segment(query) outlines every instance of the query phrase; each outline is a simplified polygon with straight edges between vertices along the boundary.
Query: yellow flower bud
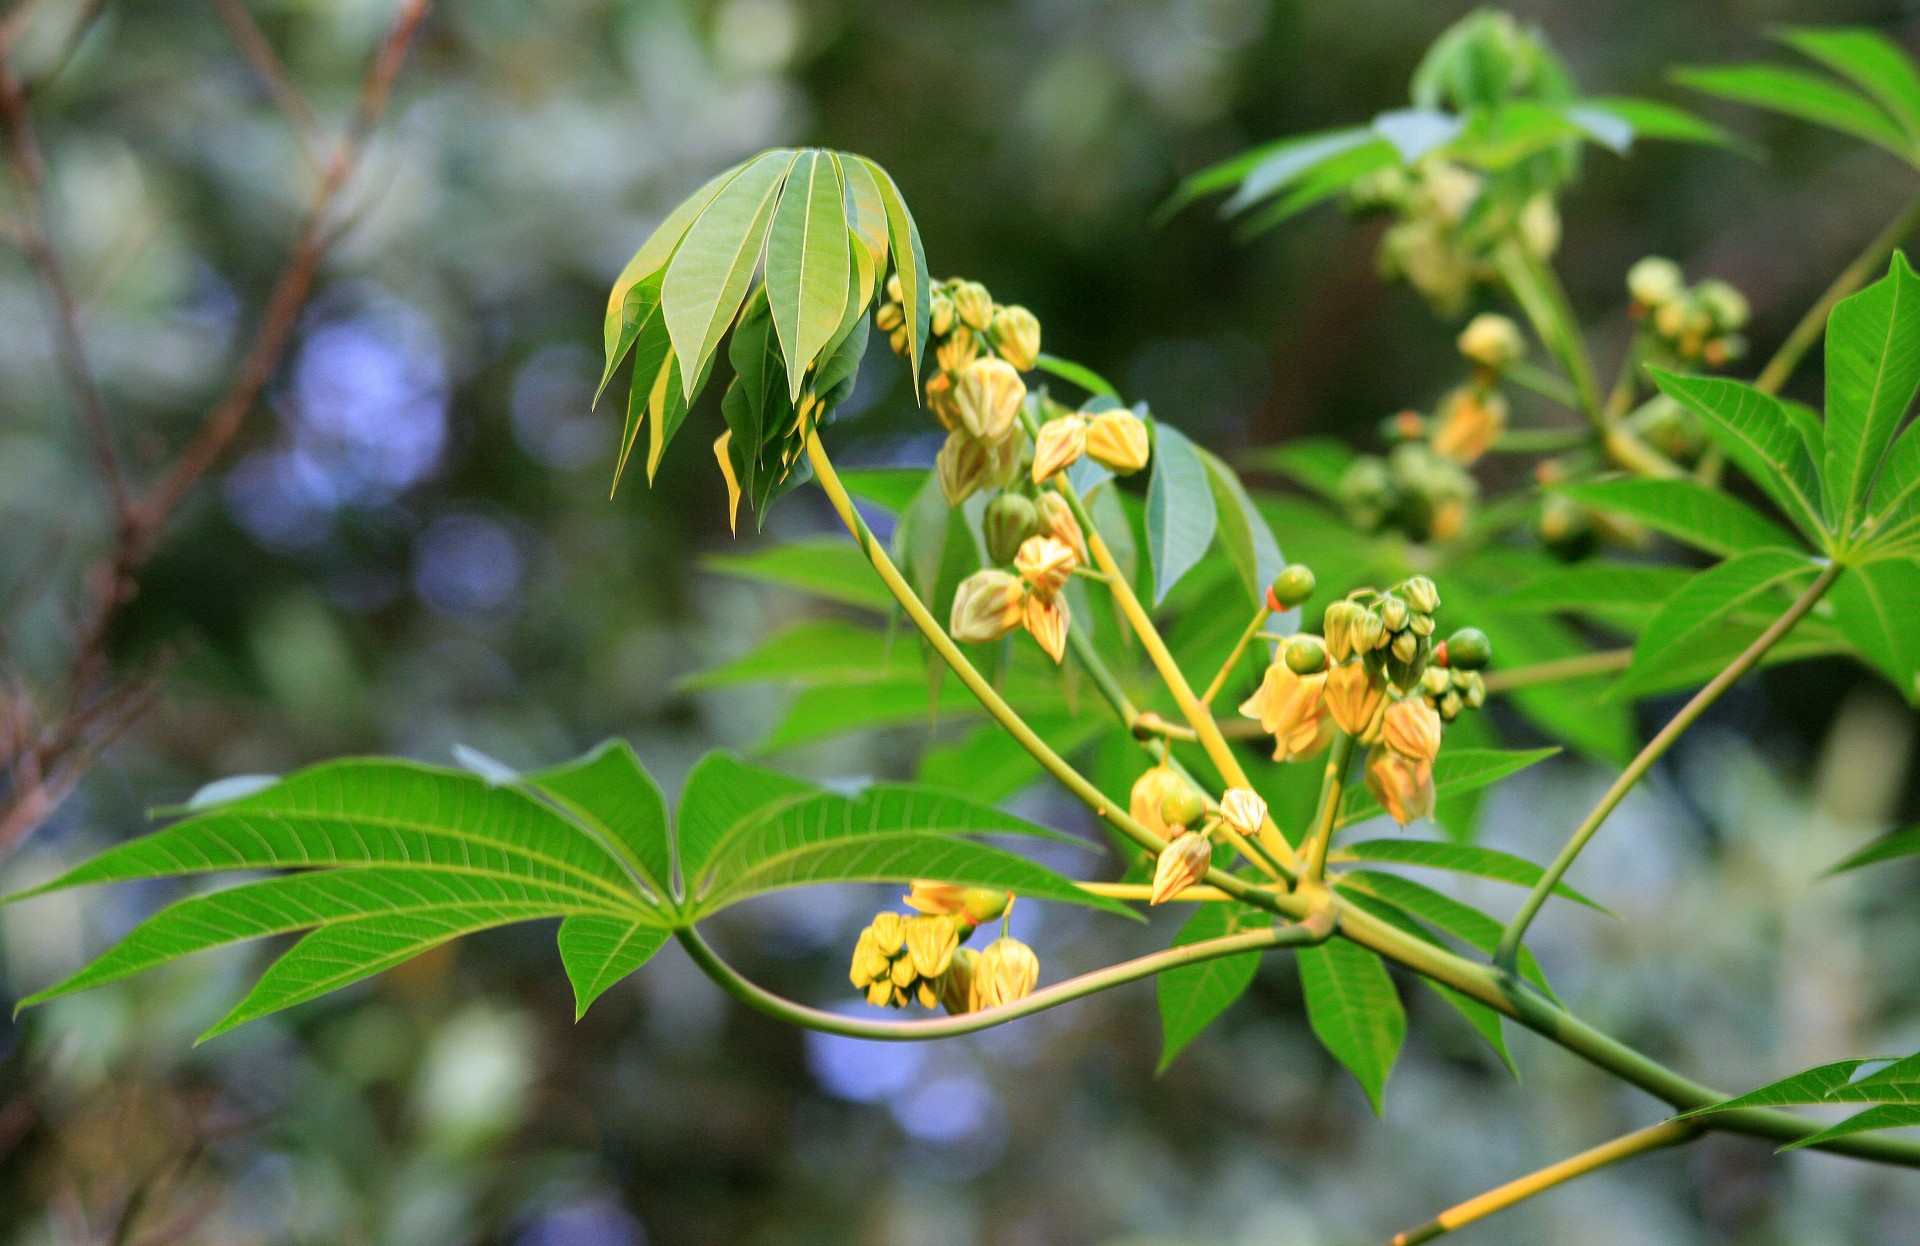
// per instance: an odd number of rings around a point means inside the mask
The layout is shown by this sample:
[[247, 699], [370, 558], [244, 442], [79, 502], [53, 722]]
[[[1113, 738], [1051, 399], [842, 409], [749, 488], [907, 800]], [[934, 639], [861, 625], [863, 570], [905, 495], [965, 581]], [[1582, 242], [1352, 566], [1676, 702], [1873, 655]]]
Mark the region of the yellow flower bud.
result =
[[960, 912], [964, 905], [968, 888], [959, 885], [921, 880], [913, 880], [903, 902], [921, 914], [933, 916], [943, 916]]
[[[924, 390], [928, 407], [944, 430], [950, 433], [958, 428], [958, 412], [953, 400], [954, 378], [946, 373], [936, 373], [925, 382]], [[895, 347], [897, 354], [905, 347]], [[899, 330], [895, 335], [904, 334], [904, 330]]]
[[1126, 475], [1142, 469], [1149, 461], [1150, 443], [1148, 431], [1143, 421], [1128, 410], [1112, 409], [1096, 414], [1089, 423], [1085, 450], [1088, 455], [1117, 474]]
[[1342, 600], [1330, 604], [1324, 612], [1322, 624], [1322, 636], [1331, 662], [1337, 665], [1346, 661], [1355, 651], [1353, 625], [1361, 608], [1349, 601]]
[[1072, 548], [1081, 565], [1089, 565], [1090, 560], [1083, 531], [1069, 503], [1058, 493], [1047, 491], [1041, 493], [1036, 502], [1041, 527], [1056, 539]]
[[936, 457], [936, 474], [949, 504], [957, 507], [977, 490], [998, 488], [1006, 485], [1017, 471], [1025, 436], [1015, 429], [996, 442], [977, 439], [962, 428], [950, 433], [947, 441]]
[[941, 976], [938, 984], [939, 1002], [949, 1014], [960, 1015], [969, 1011], [971, 1004], [971, 988], [980, 954], [962, 947], [955, 954], [946, 973]]
[[900, 993], [899, 1005], [904, 1005], [907, 992], [915, 981], [916, 972], [910, 956], [902, 954], [896, 956], [891, 965], [890, 980]]
[[960, 281], [953, 287], [951, 295], [954, 309], [961, 322], [972, 329], [984, 331], [990, 326], [995, 306], [988, 291], [980, 282]]
[[852, 958], [850, 973], [851, 984], [857, 989], [864, 990], [876, 977], [873, 963], [877, 958], [880, 971], [884, 973], [888, 966], [887, 958], [879, 954], [875, 946], [873, 933], [870, 927], [861, 931]]
[[1163, 838], [1168, 837], [1169, 828], [1162, 815], [1162, 806], [1167, 796], [1189, 789], [1186, 781], [1170, 767], [1159, 765], [1148, 769], [1136, 780], [1130, 792], [1129, 811], [1134, 820]]
[[1383, 684], [1375, 679], [1362, 660], [1353, 660], [1331, 667], [1327, 674], [1324, 695], [1328, 711], [1338, 728], [1363, 743], [1370, 743], [1378, 738], [1386, 707], [1386, 696]]
[[1221, 821], [1230, 829], [1244, 836], [1253, 836], [1259, 833], [1267, 817], [1267, 806], [1263, 799], [1249, 789], [1241, 788], [1231, 788], [1221, 797]]
[[895, 1004], [894, 990], [891, 981], [883, 978], [872, 982], [866, 989], [866, 997], [869, 1004], [881, 1007], [891, 1006]]
[[1177, 836], [1159, 853], [1149, 903], [1155, 906], [1173, 898], [1204, 877], [1211, 865], [1212, 849], [1207, 837], [1197, 832], [1189, 831]]
[[884, 289], [886, 298], [895, 303], [904, 303], [903, 288], [897, 272], [888, 276]]
[[1056, 663], [1063, 661], [1071, 620], [1066, 600], [1058, 596], [1049, 600], [1036, 593], [1029, 593], [1025, 600], [1024, 623], [1027, 630]]
[[1039, 963], [1032, 949], [1025, 944], [1009, 937], [1001, 937], [988, 946], [973, 965], [969, 1010], [978, 1011], [1015, 1002], [1032, 993], [1038, 979]]
[[1259, 720], [1262, 730], [1275, 737], [1274, 761], [1289, 761], [1312, 755], [1330, 743], [1332, 728], [1324, 703], [1325, 673], [1299, 675], [1284, 661], [1284, 651], [1268, 666], [1258, 691], [1240, 706], [1240, 714]]
[[1410, 630], [1394, 635], [1390, 643], [1390, 651], [1395, 659], [1404, 664], [1412, 664], [1419, 654], [1419, 637]]
[[1037, 596], [1050, 601], [1068, 581], [1077, 561], [1074, 551], [1064, 543], [1050, 536], [1033, 536], [1023, 542], [1014, 560], [1015, 567]]
[[1041, 426], [1035, 444], [1032, 478], [1036, 484], [1043, 483], [1078, 460], [1086, 452], [1088, 427], [1085, 418], [1077, 415], [1068, 415], [1050, 421]]
[[1525, 353], [1525, 341], [1518, 326], [1509, 318], [1495, 313], [1483, 313], [1474, 317], [1458, 336], [1457, 345], [1462, 355], [1471, 362], [1497, 373], [1521, 359]]
[[914, 971], [922, 978], [936, 978], [945, 973], [958, 946], [958, 933], [955, 921], [948, 916], [918, 916], [907, 921], [906, 946]]
[[943, 371], [956, 374], [980, 356], [980, 344], [975, 334], [964, 327], [959, 327], [935, 351], [936, 366]]
[[1403, 826], [1432, 814], [1436, 798], [1431, 763], [1410, 760], [1385, 747], [1375, 747], [1368, 755], [1365, 780], [1368, 790], [1393, 819]]
[[1508, 405], [1499, 393], [1463, 387], [1450, 392], [1443, 400], [1437, 413], [1430, 444], [1434, 452], [1461, 464], [1473, 463], [1491, 448], [1507, 425]]
[[956, 589], [949, 625], [950, 636], [964, 643], [986, 643], [1000, 639], [1022, 624], [1028, 595], [1021, 578], [1003, 571], [991, 569], [978, 572], [964, 579]]
[[1523, 207], [1519, 215], [1518, 223], [1521, 239], [1528, 252], [1538, 259], [1546, 259], [1556, 251], [1561, 238], [1561, 224], [1558, 209], [1551, 195], [1542, 193], [1529, 200]]
[[1036, 317], [1026, 308], [1016, 305], [999, 307], [993, 315], [989, 327], [989, 334], [995, 350], [1016, 369], [1027, 371], [1036, 366], [1041, 340], [1041, 327]]
[[1439, 752], [1442, 736], [1442, 724], [1438, 715], [1422, 696], [1415, 696], [1393, 701], [1383, 715], [1382, 744], [1411, 761], [1432, 762]]
[[1441, 600], [1437, 586], [1431, 579], [1423, 575], [1414, 575], [1403, 582], [1396, 591], [1414, 610], [1423, 614], [1432, 614], [1441, 606]]
[[997, 440], [1010, 429], [1026, 396], [1026, 386], [1012, 366], [1001, 359], [988, 357], [974, 360], [958, 373], [954, 394], [960, 425], [978, 439]]
[[929, 327], [934, 336], [943, 336], [952, 331], [956, 322], [956, 316], [952, 300], [943, 292], [936, 292], [931, 296], [930, 305]]
[[881, 304], [875, 311], [873, 321], [874, 328], [890, 334], [904, 325], [904, 309], [900, 303], [890, 301]]
[[888, 339], [890, 348], [896, 355], [903, 356], [907, 354], [911, 340], [911, 336], [905, 326], [901, 325], [889, 332]]
[[1664, 257], [1647, 257], [1635, 263], [1628, 271], [1626, 280], [1629, 293], [1635, 302], [1645, 308], [1658, 308], [1678, 299], [1684, 290], [1684, 278], [1679, 265]]
[[890, 911], [877, 914], [869, 928], [873, 934], [876, 950], [890, 958], [896, 956], [904, 946], [906, 934], [906, 919], [900, 914]]

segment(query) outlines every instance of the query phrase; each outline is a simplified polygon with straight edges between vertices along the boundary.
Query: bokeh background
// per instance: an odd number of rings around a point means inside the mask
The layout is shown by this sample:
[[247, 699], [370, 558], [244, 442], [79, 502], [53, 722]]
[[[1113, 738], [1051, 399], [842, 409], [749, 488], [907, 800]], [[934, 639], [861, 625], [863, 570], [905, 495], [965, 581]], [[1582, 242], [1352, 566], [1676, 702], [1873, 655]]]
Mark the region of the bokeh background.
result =
[[[706, 556], [830, 528], [821, 499], [796, 492], [760, 536], [728, 537], [708, 397], [654, 485], [606, 496], [618, 416], [590, 410], [606, 285], [658, 217], [714, 171], [768, 144], [816, 143], [868, 153], [892, 171], [916, 213], [934, 271], [972, 276], [1041, 316], [1050, 349], [1089, 363], [1223, 454], [1313, 431], [1367, 440], [1379, 418], [1452, 383], [1451, 337], [1411, 294], [1373, 279], [1373, 233], [1329, 209], [1246, 245], [1206, 206], [1151, 223], [1179, 176], [1257, 140], [1361, 118], [1398, 103], [1424, 43], [1468, 8], [1451, 0], [1028, 0], [930, 5], [829, 0], [448, 0], [431, 15], [353, 195], [354, 217], [242, 442], [191, 499], [131, 614], [120, 657], [178, 647], [160, 704], [0, 872], [9, 891], [145, 826], [145, 812], [221, 775], [284, 771], [340, 752], [385, 751], [445, 762], [457, 744], [530, 766], [624, 734], [670, 790], [707, 748], [754, 749], [780, 716], [778, 689], [682, 690], [681, 681], [819, 605], [708, 571]], [[1244, 1002], [1160, 1078], [1152, 992], [1139, 986], [970, 1039], [908, 1049], [809, 1037], [733, 1007], [671, 947], [578, 1023], [546, 929], [476, 938], [356, 989], [192, 1048], [267, 949], [221, 952], [0, 1022], [0, 1240], [23, 1243], [514, 1243], [520, 1246], [1214, 1244], [1282, 1246], [1375, 1242], [1461, 1198], [1660, 1114], [1553, 1047], [1518, 1037], [1519, 1085], [1424, 1000], [1379, 1121], [1305, 1030], [1292, 972], [1276, 961]], [[1911, 867], [1815, 884], [1820, 870], [1902, 816], [1913, 744], [1910, 714], [1887, 689], [1838, 662], [1773, 673], [1728, 700], [1602, 836], [1577, 876], [1625, 919], [1550, 912], [1535, 944], [1574, 1009], [1695, 1074], [1741, 1085], [1847, 1053], [1911, 1050], [1920, 1039]], [[36, 100], [60, 224], [117, 431], [138, 469], [190, 433], [252, 324], [312, 185], [299, 143], [204, 2], [109, 0]], [[1623, 332], [1621, 272], [1652, 251], [1748, 291], [1763, 352], [1912, 188], [1895, 163], [1806, 127], [1704, 105], [1768, 150], [1764, 163], [1710, 148], [1594, 153], [1566, 204], [1562, 268], [1606, 358]], [[1603, 1174], [1471, 1230], [1475, 1243], [1891, 1245], [1920, 1238], [1920, 1177], [1713, 1138]], [[77, 567], [106, 537], [27, 265], [0, 248], [0, 563], [9, 669], [31, 682], [59, 670]], [[1588, 89], [1681, 99], [1663, 67], [1760, 55], [1771, 22], [1866, 21], [1920, 47], [1913, 4], [1588, 0], [1511, 6], [1544, 28]], [[841, 1002], [845, 953], [877, 896], [829, 889], [762, 903], [717, 932], [750, 973], [795, 995]], [[324, 122], [339, 127], [392, 0], [260, 0], [249, 5]], [[72, 970], [166, 895], [136, 886], [0, 910], [0, 997], [16, 998]], [[1606, 777], [1576, 761], [1532, 771], [1487, 804], [1484, 841], [1545, 853]], [[849, 459], [926, 462], [934, 448], [896, 364], [876, 351], [841, 432]], [[919, 727], [823, 741], [769, 760], [822, 780], [897, 773], [927, 739]], [[1022, 932], [1062, 974], [1166, 939], [1168, 926], [1120, 935], [1067, 915], [1022, 913]], [[60, 55], [86, 3], [23, 0], [22, 71]], [[1031, 812], [1072, 817], [1036, 792]]]

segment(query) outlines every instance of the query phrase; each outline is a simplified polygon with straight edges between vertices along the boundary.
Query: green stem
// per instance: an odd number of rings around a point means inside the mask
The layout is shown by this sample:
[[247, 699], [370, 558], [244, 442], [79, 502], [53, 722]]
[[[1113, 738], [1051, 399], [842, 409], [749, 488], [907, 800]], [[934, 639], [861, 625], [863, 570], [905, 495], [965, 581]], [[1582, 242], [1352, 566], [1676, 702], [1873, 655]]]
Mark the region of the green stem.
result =
[[1200, 699], [1202, 704], [1210, 707], [1221, 691], [1250, 644], [1270, 616], [1270, 611], [1263, 605], [1257, 611]]
[[1581, 412], [1580, 397], [1573, 385], [1545, 370], [1523, 360], [1508, 365], [1503, 374], [1504, 379], [1533, 392], [1573, 412]]
[[1483, 677], [1487, 693], [1506, 692], [1526, 687], [1624, 670], [1631, 664], [1633, 652], [1630, 648], [1595, 652], [1488, 673]]
[[754, 1009], [801, 1027], [849, 1037], [881, 1041], [921, 1041], [978, 1032], [1109, 989], [1167, 971], [1228, 956], [1322, 943], [1330, 936], [1331, 922], [1325, 918], [1246, 931], [1172, 948], [1075, 977], [1038, 990], [1017, 1001], [994, 1008], [940, 1018], [895, 1022], [869, 1020], [811, 1007], [787, 999], [752, 982], [726, 963], [692, 926], [676, 929], [676, 936], [697, 965], [726, 992]]
[[1693, 698], [1647, 744], [1619, 776], [1572, 835], [1503, 932], [1494, 963], [1509, 970], [1514, 966], [1525, 932], [1558, 883], [1605, 820], [1658, 759], [1722, 694], [1754, 667], [1777, 642], [1812, 609], [1842, 571], [1839, 563], [1828, 563], [1793, 604]]
[[1624, 1135], [1456, 1205], [1420, 1227], [1395, 1235], [1387, 1246], [1419, 1246], [1564, 1183], [1624, 1160], [1694, 1139], [1702, 1130], [1690, 1122], [1667, 1121]]
[[1605, 426], [1603, 405], [1592, 366], [1565, 293], [1551, 267], [1532, 255], [1524, 246], [1510, 241], [1499, 248], [1495, 262], [1504, 281], [1533, 326], [1538, 337], [1569, 375], [1574, 401], [1568, 405], [1586, 415], [1596, 431], [1603, 431]]
[[1324, 879], [1326, 859], [1336, 823], [1355, 747], [1354, 737], [1337, 730], [1330, 747], [1310, 836], [1303, 850], [1307, 861], [1306, 878], [1317, 884]]

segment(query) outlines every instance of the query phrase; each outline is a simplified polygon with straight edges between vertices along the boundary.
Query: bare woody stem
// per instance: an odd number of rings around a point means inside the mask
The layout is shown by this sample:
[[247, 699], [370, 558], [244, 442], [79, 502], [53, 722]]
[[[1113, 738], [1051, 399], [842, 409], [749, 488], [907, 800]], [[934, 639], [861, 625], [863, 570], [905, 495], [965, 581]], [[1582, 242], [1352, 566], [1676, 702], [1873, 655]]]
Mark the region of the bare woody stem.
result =
[[1485, 1218], [1540, 1193], [1623, 1160], [1692, 1140], [1702, 1131], [1695, 1123], [1670, 1120], [1627, 1134], [1451, 1207], [1424, 1225], [1395, 1235], [1386, 1246], [1418, 1246]]
[[730, 995], [761, 1012], [802, 1027], [843, 1036], [880, 1041], [919, 1041], [957, 1036], [984, 1030], [1125, 984], [1175, 969], [1224, 957], [1279, 948], [1311, 946], [1326, 941], [1333, 927], [1326, 911], [1320, 916], [1306, 921], [1247, 931], [1173, 948], [1084, 974], [1036, 991], [1012, 1004], [947, 1017], [901, 1022], [873, 1021], [806, 1006], [778, 995], [748, 980], [720, 957], [692, 926], [676, 930], [676, 936], [698, 966]]
[[1812, 609], [1843, 570], [1838, 563], [1828, 563], [1787, 610], [1703, 688], [1649, 741], [1598, 801], [1539, 880], [1505, 930], [1496, 951], [1495, 964], [1511, 971], [1528, 927], [1569, 868], [1611, 813], [1673, 743]]

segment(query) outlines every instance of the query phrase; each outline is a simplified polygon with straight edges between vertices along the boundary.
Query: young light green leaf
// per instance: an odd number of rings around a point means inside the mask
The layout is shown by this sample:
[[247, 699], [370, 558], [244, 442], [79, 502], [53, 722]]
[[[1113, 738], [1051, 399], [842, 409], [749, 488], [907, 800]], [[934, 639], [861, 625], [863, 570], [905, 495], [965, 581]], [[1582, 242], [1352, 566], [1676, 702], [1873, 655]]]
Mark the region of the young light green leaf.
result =
[[1278, 544], [1265, 518], [1256, 508], [1236, 474], [1225, 463], [1203, 448], [1196, 450], [1206, 470], [1216, 508], [1220, 543], [1248, 592], [1251, 604], [1257, 608], [1264, 603], [1266, 591], [1286, 565]]
[[1599, 111], [1617, 118], [1628, 126], [1634, 139], [1656, 139], [1712, 145], [1742, 150], [1751, 146], [1722, 128], [1679, 108], [1656, 101], [1629, 97], [1598, 97], [1582, 99], [1576, 107], [1583, 112]]
[[[1243, 995], [1256, 976], [1261, 957], [1259, 952], [1248, 952], [1173, 969], [1158, 976], [1155, 987], [1164, 1043], [1157, 1071], [1164, 1072], [1183, 1049]], [[1176, 935], [1173, 946], [1180, 947], [1249, 930], [1271, 927], [1273, 914], [1250, 905], [1201, 903]]]
[[1776, 1107], [1850, 1101], [1876, 1101], [1869, 1095], [1866, 1099], [1845, 1097], [1854, 1085], [1857, 1071], [1873, 1061], [1862, 1059], [1848, 1059], [1818, 1066], [1789, 1076], [1738, 1096], [1704, 1107], [1681, 1113], [1678, 1119], [1690, 1119], [1728, 1111], [1759, 1107]]
[[610, 987], [642, 967], [665, 942], [670, 932], [662, 927], [595, 913], [566, 916], [560, 924], [557, 939], [560, 956], [576, 996], [576, 1022], [582, 1017], [593, 1002]]
[[874, 177], [887, 215], [889, 243], [895, 269], [901, 284], [904, 323], [908, 333], [908, 357], [916, 395], [919, 387], [920, 368], [930, 321], [931, 280], [917, 226], [891, 177], [877, 164], [864, 158], [856, 158]]
[[[1425, 840], [1399, 838], [1360, 841], [1343, 845], [1329, 855], [1329, 862], [1363, 861], [1384, 864], [1397, 864], [1464, 874], [1525, 888], [1535, 886], [1543, 875], [1541, 867], [1522, 858], [1497, 850], [1471, 845]], [[1552, 894], [1612, 916], [1610, 911], [1567, 885], [1559, 883]]]
[[1039, 370], [1067, 381], [1091, 395], [1112, 399], [1118, 402], [1118, 393], [1111, 383], [1097, 373], [1081, 364], [1042, 352], [1037, 357], [1036, 366]]
[[1920, 77], [1910, 56], [1896, 43], [1879, 32], [1865, 28], [1829, 28], [1799, 27], [1781, 30], [1775, 37], [1849, 80], [1874, 99], [1916, 144], [1920, 144]]
[[683, 394], [689, 406], [697, 393], [692, 381], [698, 377], [747, 296], [749, 284], [760, 259], [778, 193], [797, 155], [789, 150], [775, 150], [755, 158], [726, 185], [687, 230], [666, 269], [662, 287], [664, 318], [677, 356], [683, 361]]
[[1920, 564], [1910, 559], [1884, 559], [1848, 567], [1835, 582], [1830, 594], [1835, 608], [1834, 622], [1876, 669], [1883, 673], [1909, 702], [1920, 700], [1920, 601]]
[[[1433, 763], [1433, 778], [1437, 794], [1441, 796], [1455, 795], [1488, 785], [1559, 753], [1559, 748], [1548, 747], [1534, 750], [1507, 750], [1479, 749], [1443, 750]], [[1383, 814], [1380, 805], [1365, 787], [1356, 785], [1344, 792], [1337, 826], [1346, 826]]]
[[637, 318], [633, 326], [633, 363], [627, 404], [611, 492], [616, 491], [651, 404], [664, 398], [671, 381], [673, 353], [670, 338], [660, 311], [661, 273], [654, 273], [630, 290], [629, 305]]
[[577, 761], [523, 775], [522, 783], [553, 802], [621, 856], [662, 907], [672, 907], [671, 835], [664, 795], [625, 740], [611, 740]]
[[1913, 162], [1912, 145], [1900, 127], [1871, 100], [1816, 73], [1765, 64], [1750, 64], [1724, 67], [1676, 69], [1671, 76], [1681, 84], [1718, 97], [1788, 115], [1865, 139]]
[[1223, 204], [1223, 214], [1236, 214], [1282, 190], [1324, 162], [1366, 144], [1377, 144], [1390, 149], [1392, 145], [1369, 127], [1362, 126], [1307, 135], [1281, 143], [1245, 173], [1236, 192]]
[[1780, 401], [1740, 382], [1719, 378], [1680, 375], [1650, 368], [1650, 375], [1662, 391], [1701, 418], [1710, 436], [1743, 471], [1774, 500], [1808, 539], [1825, 550], [1828, 533], [1820, 502], [1821, 491], [1813, 460], [1792, 415]]
[[1382, 1094], [1406, 1033], [1405, 1011], [1384, 964], [1376, 954], [1345, 939], [1336, 938], [1323, 945], [1298, 949], [1296, 957], [1311, 1027], [1326, 1049], [1356, 1077], [1377, 1115], [1382, 1109]]
[[1157, 606], [1182, 576], [1201, 560], [1213, 542], [1217, 529], [1217, 512], [1207, 472], [1196, 448], [1183, 434], [1168, 424], [1154, 424], [1153, 470], [1147, 497], [1147, 535], [1154, 576], [1154, 601]]
[[1825, 872], [1829, 876], [1891, 860], [1920, 855], [1920, 826], [1915, 826], [1886, 836], [1844, 859]]
[[1558, 492], [1595, 508], [1630, 516], [1667, 535], [1720, 558], [1760, 547], [1791, 548], [1798, 542], [1784, 530], [1723, 490], [1711, 489], [1689, 478], [1662, 479], [1623, 477], [1562, 487]]
[[687, 231], [714, 199], [752, 161], [743, 161], [714, 176], [672, 210], [646, 239], [615, 280], [609, 297], [608, 318], [610, 324], [621, 311], [631, 287], [650, 276], [661, 275]]
[[686, 677], [678, 686], [687, 692], [759, 682], [820, 683], [865, 683], [897, 676], [914, 665], [911, 655], [903, 661], [895, 658], [893, 642], [880, 630], [835, 620], [806, 621], [769, 637], [751, 652], [726, 664]]
[[1837, 304], [1829, 317], [1826, 336], [1826, 370], [1827, 404], [1824, 487], [1828, 515], [1836, 516], [1835, 531], [1844, 538], [1853, 532], [1888, 449], [1920, 386], [1920, 280], [1901, 252], [1895, 251], [1887, 276]]
[[1836, 1139], [1861, 1133], [1920, 1125], [1920, 1103], [1904, 1102], [1883, 1104], [1868, 1109], [1830, 1127], [1782, 1146], [1779, 1151], [1783, 1152], [1822, 1144]]
[[846, 220], [866, 250], [870, 268], [876, 280], [885, 276], [889, 247], [888, 222], [885, 201], [872, 170], [863, 160], [833, 152], [833, 158], [846, 191]]
[[[1814, 573], [1817, 568], [1804, 554], [1784, 549], [1757, 549], [1738, 554], [1697, 575], [1664, 603], [1636, 643], [1633, 663], [1614, 690], [1618, 696], [1635, 695], [1655, 680], [1691, 644], [1708, 635], [1733, 612], [1749, 606], [1763, 607], [1781, 587]], [[1787, 603], [1779, 602], [1782, 613]]]
[[707, 570], [795, 589], [832, 601], [883, 613], [893, 606], [893, 597], [875, 577], [864, 554], [848, 540], [837, 538], [816, 538], [775, 545], [747, 555], [711, 555], [703, 560]]
[[783, 353], [791, 403], [798, 403], [809, 369], [836, 332], [847, 304], [850, 256], [844, 192], [835, 160], [827, 152], [805, 151], [795, 158], [782, 190], [767, 239], [766, 284], [773, 321]]

